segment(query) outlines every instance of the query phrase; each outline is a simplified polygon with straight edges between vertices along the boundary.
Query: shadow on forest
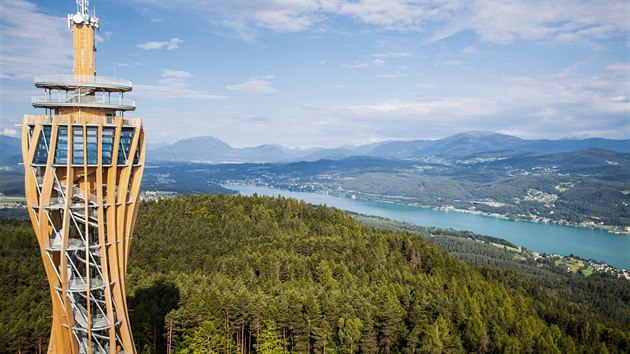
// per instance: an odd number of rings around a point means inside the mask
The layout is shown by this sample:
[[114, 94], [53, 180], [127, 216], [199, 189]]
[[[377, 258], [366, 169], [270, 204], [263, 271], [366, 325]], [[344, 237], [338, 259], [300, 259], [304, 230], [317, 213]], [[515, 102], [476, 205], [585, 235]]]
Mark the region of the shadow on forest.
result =
[[127, 299], [132, 332], [137, 351], [140, 353], [148, 352], [158, 354], [166, 353], [166, 346], [164, 332], [166, 315], [172, 310], [177, 308], [180, 297], [180, 292], [176, 285], [172, 283], [160, 280], [155, 282], [149, 287], [136, 290], [135, 295]]

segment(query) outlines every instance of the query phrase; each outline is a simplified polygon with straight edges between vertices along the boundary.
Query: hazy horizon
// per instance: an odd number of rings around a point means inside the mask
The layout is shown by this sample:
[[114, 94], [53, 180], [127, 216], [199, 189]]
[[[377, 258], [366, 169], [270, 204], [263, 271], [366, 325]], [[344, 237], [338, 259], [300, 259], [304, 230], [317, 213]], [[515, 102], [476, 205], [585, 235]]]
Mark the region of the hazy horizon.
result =
[[[236, 147], [276, 144], [294, 148], [325, 147], [366, 144], [396, 140], [437, 139], [474, 130], [491, 131], [527, 139], [601, 138], [622, 139], [630, 138], [630, 104], [629, 71], [630, 3], [615, 0], [558, 2], [537, 1], [479, 2], [358, 1], [272, 0], [226, 2], [206, 0], [169, 1], [149, 0], [113, 1], [91, 0], [89, 5], [102, 22], [97, 35], [96, 74], [133, 80], [134, 89], [127, 97], [137, 100], [137, 109], [126, 116], [143, 118], [148, 143], [154, 145], [199, 136], [214, 136]], [[3, 40], [0, 61], [0, 135], [18, 136], [23, 114], [42, 114], [30, 106], [30, 96], [42, 93], [33, 86], [33, 75], [72, 73], [71, 31], [67, 27], [66, 14], [76, 12], [76, 0], [0, 0], [0, 21]]]
[[[218, 139], [234, 148], [246, 148], [267, 145], [274, 145], [297, 150], [304, 150], [321, 148], [325, 149], [327, 148], [358, 147], [364, 145], [385, 143], [399, 141], [414, 141], [423, 140], [434, 141], [447, 138], [455, 135], [480, 132], [481, 133], [496, 133], [491, 131], [471, 130], [441, 137], [417, 138], [386, 140], [362, 144], [363, 143], [353, 144], [346, 144], [330, 146], [295, 146], [287, 145], [271, 142], [253, 145], [238, 145], [216, 136], [210, 135], [201, 135], [186, 137], [171, 141], [149, 142], [149, 147], [173, 145], [173, 144], [183, 140], [188, 140], [204, 138], [213, 138]], [[591, 136], [593, 137], [564, 137], [556, 139], [540, 139], [543, 140], [575, 140], [598, 139], [625, 140], [630, 139], [629, 137], [619, 139]], [[524, 138], [513, 135], [509, 135], [526, 140], [539, 140], [535, 138]]]

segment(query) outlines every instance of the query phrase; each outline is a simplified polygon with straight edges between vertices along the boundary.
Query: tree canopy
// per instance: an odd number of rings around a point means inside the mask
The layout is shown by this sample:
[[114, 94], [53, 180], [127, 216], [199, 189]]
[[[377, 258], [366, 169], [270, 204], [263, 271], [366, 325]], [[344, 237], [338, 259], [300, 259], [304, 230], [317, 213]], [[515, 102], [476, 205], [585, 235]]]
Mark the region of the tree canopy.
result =
[[[468, 265], [413, 232], [371, 227], [360, 224], [345, 212], [286, 198], [196, 195], [143, 202], [137, 222], [128, 271], [128, 302], [136, 347], [142, 353], [186, 353], [323, 353], [363, 353], [556, 352], [630, 352], [630, 319], [615, 317], [609, 307], [630, 307], [630, 288], [623, 281], [610, 281], [605, 289], [616, 292], [618, 303], [584, 301], [585, 296], [596, 296], [596, 289], [584, 286], [565, 285], [583, 295], [570, 298], [539, 279], [510, 270]], [[34, 350], [37, 338], [46, 336], [46, 325], [28, 322], [28, 316], [46, 321], [49, 309], [48, 291], [36, 242], [26, 222], [2, 221], [1, 274], [11, 286], [3, 286], [0, 301], [2, 322], [16, 330], [0, 332], [0, 352], [14, 352], [19, 344], [23, 350]], [[19, 311], [10, 319], [5, 306], [6, 300]], [[21, 297], [26, 288], [40, 297]], [[594, 280], [584, 278], [585, 285]]]

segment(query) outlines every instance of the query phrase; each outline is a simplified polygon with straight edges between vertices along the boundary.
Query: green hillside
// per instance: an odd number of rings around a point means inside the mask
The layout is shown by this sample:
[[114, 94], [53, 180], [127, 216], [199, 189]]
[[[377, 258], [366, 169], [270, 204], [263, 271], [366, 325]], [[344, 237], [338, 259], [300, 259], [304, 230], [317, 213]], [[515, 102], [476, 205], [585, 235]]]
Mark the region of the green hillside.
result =
[[[342, 211], [282, 198], [203, 195], [182, 197], [146, 202], [141, 206], [129, 267], [129, 307], [136, 345], [142, 353], [165, 353], [168, 346], [175, 353], [249, 352], [270, 353], [349, 353], [502, 352], [521, 353], [626, 352], [630, 351], [630, 304], [629, 282], [581, 277], [585, 285], [575, 286], [568, 282], [556, 290], [557, 283], [507, 270], [468, 265], [413, 232], [363, 226]], [[0, 352], [35, 350], [37, 341], [46, 331], [48, 293], [35, 242], [28, 223], [1, 221], [0, 280], [4, 284], [0, 293], [0, 327]], [[598, 299], [602, 290], [608, 294]]]

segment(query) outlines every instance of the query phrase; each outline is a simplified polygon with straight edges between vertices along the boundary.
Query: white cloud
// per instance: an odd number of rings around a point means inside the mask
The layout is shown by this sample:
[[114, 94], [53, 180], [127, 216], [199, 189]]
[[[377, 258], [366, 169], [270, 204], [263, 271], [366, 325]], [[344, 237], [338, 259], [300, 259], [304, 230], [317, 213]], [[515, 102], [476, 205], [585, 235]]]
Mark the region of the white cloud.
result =
[[371, 54], [372, 57], [384, 59], [391, 58], [407, 58], [412, 56], [411, 53], [407, 52], [388, 52], [384, 53], [381, 53]]
[[173, 38], [168, 41], [151, 41], [136, 45], [137, 47], [145, 50], [155, 50], [164, 49], [171, 50], [179, 48], [179, 45], [184, 41], [178, 38]]
[[441, 20], [447, 13], [450, 6], [439, 7], [426, 3], [422, 3], [413, 1], [395, 0], [389, 1], [362, 1], [358, 2], [342, 1], [337, 2], [338, 6], [334, 12], [353, 17], [360, 22], [390, 30], [409, 31], [417, 31], [422, 30], [427, 21]]
[[475, 53], [476, 51], [476, 49], [475, 48], [471, 46], [466, 46], [468, 47], [464, 47], [461, 51], [462, 53], [467, 54]]
[[491, 100], [487, 99], [472, 97], [422, 97], [415, 99], [408, 99], [404, 100], [396, 99], [374, 104], [351, 106], [345, 108], [354, 114], [365, 115], [379, 115], [383, 114], [400, 116], [419, 117], [433, 117], [438, 116], [442, 119], [461, 118], [466, 118], [474, 116], [489, 115], [497, 113], [499, 110], [497, 103]]
[[595, 2], [585, 1], [566, 1], [488, 2], [482, 1], [472, 3], [472, 14], [469, 25], [484, 41], [499, 43], [509, 43], [515, 40], [550, 41], [585, 41], [628, 33], [628, 19], [627, 15], [630, 10], [629, 2], [612, 0]]
[[362, 63], [346, 64], [342, 64], [341, 67], [344, 68], [352, 68], [350, 69], [357, 68], [367, 68], [371, 67], [370, 64], [371, 63], [364, 62]]
[[340, 17], [348, 17], [361, 24], [383, 30], [406, 32], [426, 32], [431, 41], [437, 41], [466, 30], [473, 30], [483, 41], [497, 43], [509, 43], [516, 40], [551, 41], [588, 41], [628, 33], [628, 14], [630, 5], [627, 1], [605, 0], [595, 2], [586, 0], [562, 1], [533, 0], [529, 1], [433, 1], [399, 0], [376, 1], [370, 0], [302, 0], [298, 1], [284, 0], [228, 1], [199, 0], [187, 2], [190, 6], [182, 7], [178, 2], [155, 0], [133, 0], [145, 6], [155, 6], [175, 10], [193, 11], [213, 25], [219, 24], [234, 31], [247, 41], [252, 41], [260, 33], [255, 29], [267, 29], [278, 32], [294, 32], [312, 30], [315, 25], [325, 25]]
[[109, 31], [105, 31], [107, 32], [104, 32], [104, 36], [100, 35], [99, 33], [95, 33], [95, 41], [98, 45], [98, 43], [102, 43], [106, 41], [110, 41], [113, 35], [113, 32]]
[[192, 88], [186, 79], [195, 76], [189, 72], [185, 71], [166, 69], [161, 69], [161, 79], [157, 80], [157, 84], [134, 84], [134, 95], [152, 99], [167, 99], [178, 98], [202, 100], [221, 100], [229, 98], [227, 96], [215, 95], [205, 91]]
[[450, 66], [460, 66], [464, 64], [462, 61], [456, 60], [444, 60], [439, 63], [439, 65]]
[[[317, 21], [317, 17], [312, 16], [308, 13], [309, 9], [309, 5], [303, 8], [295, 9], [272, 9], [255, 12], [252, 17], [258, 26], [268, 28], [278, 32], [296, 32], [304, 30], [310, 27]], [[308, 4], [305, 2], [294, 2], [298, 4]]]
[[[323, 18], [322, 14], [318, 12], [320, 8], [317, 0], [305, 0], [297, 1], [275, 0], [249, 1], [244, 2], [234, 1], [211, 2], [211, 0], [201, 0], [194, 3], [196, 12], [205, 15], [206, 20], [213, 24], [218, 24], [235, 32], [244, 40], [248, 42], [254, 42], [259, 33], [258, 29], [264, 28], [277, 32], [297, 32], [309, 29]], [[158, 6], [172, 6], [167, 2], [160, 2]]]
[[358, 62], [351, 64], [342, 64], [341, 67], [344, 68], [358, 68], [362, 69], [363, 68], [382, 67], [385, 63], [385, 62], [382, 58], [378, 57], [366, 62]]
[[[591, 120], [593, 117], [612, 114], [621, 116], [630, 112], [630, 102], [627, 98], [630, 63], [614, 63], [606, 66], [600, 73], [589, 76], [566, 75], [564, 70], [554, 75], [538, 76], [505, 77], [497, 84], [504, 101], [512, 107], [532, 107], [527, 110], [538, 112], [540, 107], [551, 107], [558, 112], [569, 113], [576, 117], [580, 117]], [[522, 99], [527, 96], [527, 100]]]
[[[408, 52], [386, 52], [382, 53], [369, 54], [366, 59], [350, 64], [343, 64], [339, 67], [353, 69], [383, 68], [393, 70], [386, 65], [390, 59], [394, 59], [407, 58], [413, 56]], [[405, 65], [395, 66], [400, 70], [394, 70], [388, 73], [382, 73], [376, 76], [378, 78], [394, 78], [403, 76], [401, 70], [407, 69]]]
[[242, 83], [234, 84], [224, 87], [228, 90], [241, 92], [245, 93], [260, 94], [273, 94], [279, 91], [271, 86], [270, 80], [274, 77], [268, 74], [267, 76], [259, 77], [260, 78], [253, 77], [249, 79]]
[[193, 76], [190, 72], [184, 71], [166, 69], [162, 69], [162, 74], [160, 75], [164, 78], [175, 78], [180, 79], [189, 78]]
[[[478, 82], [474, 88], [469, 88], [468, 94], [454, 97], [432, 96], [403, 97], [395, 99], [359, 104], [330, 107], [325, 113], [332, 112], [351, 121], [369, 124], [373, 130], [393, 136], [414, 133], [426, 135], [443, 136], [458, 131], [474, 129], [484, 129], [503, 132], [531, 138], [558, 138], [576, 136], [601, 136], [628, 139], [628, 113], [630, 109], [630, 101], [628, 88], [630, 63], [617, 62], [604, 66], [598, 73], [586, 75], [575, 72], [575, 65], [549, 75], [489, 77], [487, 82]], [[435, 85], [429, 83], [415, 85], [420, 89], [434, 89]]]
[[70, 30], [66, 26], [68, 20], [64, 17], [57, 17], [48, 15], [41, 12], [36, 5], [23, 0], [1, 0], [0, 5], [0, 31], [1, 35], [0, 74], [0, 79], [31, 79], [34, 75], [45, 73], [72, 72], [72, 39]]
[[[199, 0], [191, 3], [192, 10], [213, 24], [220, 24], [224, 27], [232, 29], [248, 42], [258, 35], [253, 28], [263, 28], [278, 32], [295, 32], [307, 30], [312, 30], [315, 25], [328, 22], [334, 17], [341, 16], [349, 17], [360, 23], [390, 30], [407, 31], [420, 31], [426, 23], [430, 21], [442, 20], [451, 9], [461, 6], [447, 3], [436, 5], [416, 1], [398, 0], [376, 1], [326, 0], [302, 0], [298, 1], [286, 0], [228, 1], [217, 2], [209, 0]], [[177, 3], [168, 1], [148, 0], [134, 0], [145, 6], [149, 5], [176, 10], [180, 8]]]
[[152, 99], [165, 100], [176, 98], [203, 100], [223, 100], [229, 98], [225, 96], [211, 94], [202, 90], [196, 90], [184, 85], [148, 85], [138, 84], [134, 86], [134, 96], [143, 97]]
[[18, 132], [16, 129], [10, 128], [4, 128], [2, 129], [2, 133], [1, 135], [12, 137], [17, 137], [19, 133]]
[[497, 95], [505, 108], [505, 113], [523, 118], [514, 123], [512, 129], [519, 129], [532, 137], [548, 137], [553, 138], [571, 136], [604, 136], [628, 139], [628, 112], [630, 112], [630, 102], [628, 95], [629, 63], [613, 63], [603, 68], [599, 73], [590, 76], [566, 75], [571, 68], [563, 70], [553, 75], [537, 76], [505, 77], [497, 82]]
[[381, 66], [385, 64], [385, 61], [381, 58], [377, 58], [371, 61], [371, 65], [376, 66]]

